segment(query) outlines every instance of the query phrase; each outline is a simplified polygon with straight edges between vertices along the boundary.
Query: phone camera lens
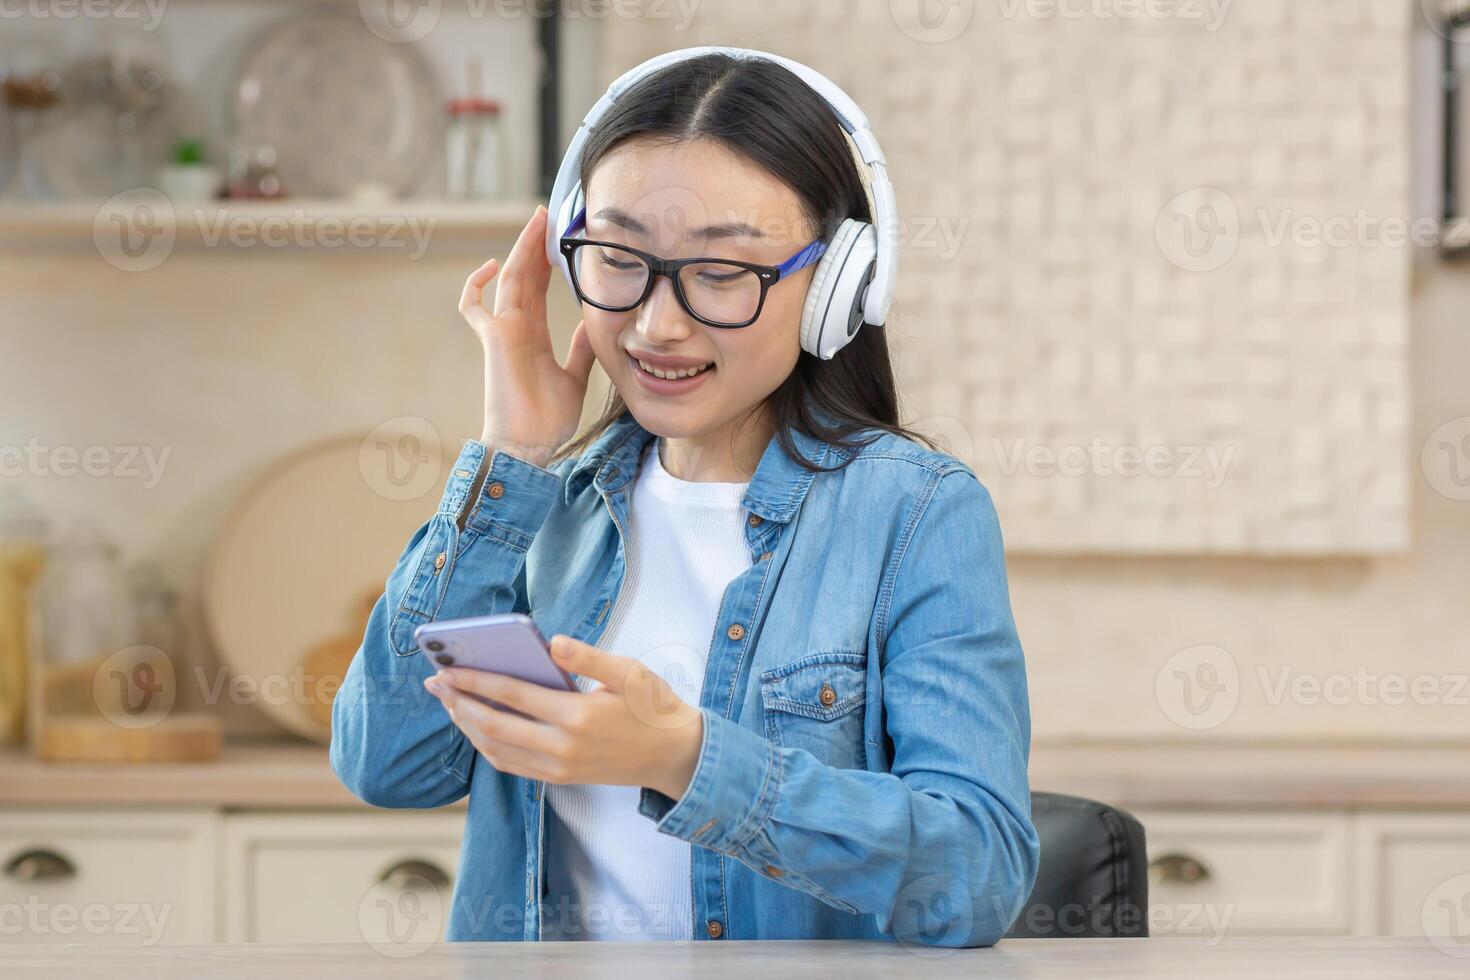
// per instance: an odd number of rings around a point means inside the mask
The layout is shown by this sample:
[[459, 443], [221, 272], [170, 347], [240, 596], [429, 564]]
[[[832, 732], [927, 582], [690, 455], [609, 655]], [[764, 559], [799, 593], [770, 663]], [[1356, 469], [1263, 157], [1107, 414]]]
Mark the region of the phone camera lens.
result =
[[438, 652], [445, 649], [444, 645], [441, 641], [435, 640], [429, 640], [426, 644], [427, 649], [433, 652]]
[[444, 666], [450, 666], [454, 664], [454, 659], [450, 654], [440, 653], [435, 656], [436, 662]]

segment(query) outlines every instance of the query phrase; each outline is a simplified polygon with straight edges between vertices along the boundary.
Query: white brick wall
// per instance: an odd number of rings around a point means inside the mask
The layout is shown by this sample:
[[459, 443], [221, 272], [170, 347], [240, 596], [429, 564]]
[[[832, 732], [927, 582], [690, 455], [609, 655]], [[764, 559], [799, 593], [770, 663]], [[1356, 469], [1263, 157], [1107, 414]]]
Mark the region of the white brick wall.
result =
[[[647, 17], [608, 17], [604, 62], [609, 78], [659, 51], [707, 43], [757, 47], [805, 61], [835, 80], [864, 107], [885, 150], [897, 190], [904, 242], [891, 334], [909, 418], [975, 466], [998, 502], [1009, 549], [1021, 552], [1371, 553], [1403, 550], [1408, 541], [1408, 287], [1412, 246], [1382, 241], [1409, 223], [1408, 30], [1415, 3], [1390, 0], [978, 0], [930, 6], [957, 20], [920, 22], [914, 0], [703, 0], [686, 22], [670, 4], [644, 4]], [[1118, 475], [1148, 459], [1161, 475]], [[1303, 236], [1344, 233], [1330, 245]]]

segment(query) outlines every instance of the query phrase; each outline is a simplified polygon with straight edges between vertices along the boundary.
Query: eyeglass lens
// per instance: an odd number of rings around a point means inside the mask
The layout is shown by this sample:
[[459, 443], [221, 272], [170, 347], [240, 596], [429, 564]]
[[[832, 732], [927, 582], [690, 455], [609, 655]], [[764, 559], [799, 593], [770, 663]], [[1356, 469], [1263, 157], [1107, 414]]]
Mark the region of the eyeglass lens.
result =
[[[712, 261], [689, 264], [678, 272], [681, 287], [689, 307], [701, 318], [717, 323], [736, 324], [751, 320], [757, 312], [761, 297], [761, 281], [757, 272], [735, 265]], [[634, 305], [644, 293], [651, 272], [646, 262], [636, 254], [616, 246], [590, 244], [577, 247], [575, 254], [576, 280], [586, 298], [597, 305], [622, 309]]]

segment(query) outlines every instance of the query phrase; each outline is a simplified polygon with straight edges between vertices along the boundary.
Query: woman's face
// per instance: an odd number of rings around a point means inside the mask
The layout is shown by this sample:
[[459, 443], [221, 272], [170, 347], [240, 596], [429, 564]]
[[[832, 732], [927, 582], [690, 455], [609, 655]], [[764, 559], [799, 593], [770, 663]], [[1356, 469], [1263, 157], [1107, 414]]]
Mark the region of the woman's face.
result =
[[[814, 263], [770, 287], [757, 321], [743, 328], [725, 329], [705, 325], [689, 316], [679, 303], [670, 280], [661, 276], [642, 306], [619, 314], [583, 304], [584, 321], [595, 355], [641, 426], [662, 437], [688, 438], [717, 433], [762, 402], [791, 374], [800, 353], [799, 325], [806, 292], [815, 268]], [[703, 139], [672, 145], [636, 139], [622, 144], [598, 162], [587, 183], [587, 238], [629, 245], [665, 258], [716, 257], [778, 266], [813, 240], [816, 232], [809, 226], [794, 192], [758, 166], [739, 157], [714, 140]], [[660, 381], [645, 374], [633, 357], [639, 355], [685, 358], [712, 365], [691, 383], [679, 382], [679, 392], [659, 391]]]

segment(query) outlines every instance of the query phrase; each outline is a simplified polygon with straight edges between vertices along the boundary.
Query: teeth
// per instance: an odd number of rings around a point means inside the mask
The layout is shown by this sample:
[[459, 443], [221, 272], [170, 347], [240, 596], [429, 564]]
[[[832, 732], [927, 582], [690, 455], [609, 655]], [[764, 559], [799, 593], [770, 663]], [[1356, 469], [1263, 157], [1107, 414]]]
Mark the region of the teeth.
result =
[[711, 367], [712, 361], [698, 368], [672, 369], [667, 370], [657, 367], [639, 358], [637, 362], [642, 369], [660, 378], [669, 379], [678, 379], [695, 375]]

